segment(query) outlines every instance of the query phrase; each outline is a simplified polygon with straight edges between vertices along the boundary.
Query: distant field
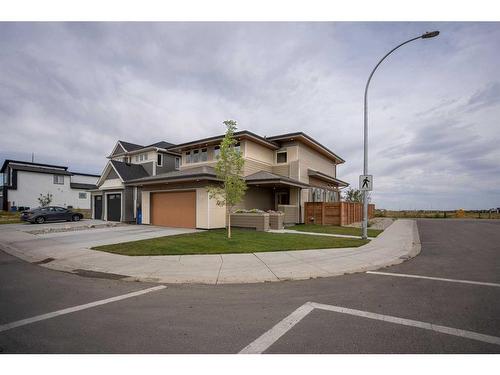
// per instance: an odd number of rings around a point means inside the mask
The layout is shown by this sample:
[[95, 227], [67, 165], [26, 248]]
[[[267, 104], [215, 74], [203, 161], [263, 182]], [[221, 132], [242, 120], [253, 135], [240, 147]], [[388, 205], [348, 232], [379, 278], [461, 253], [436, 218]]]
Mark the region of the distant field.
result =
[[[375, 217], [405, 218], [451, 218], [449, 219], [457, 218], [457, 211], [447, 211], [425, 210], [404, 210], [400, 211], [384, 210], [377, 209], [375, 212]], [[478, 219], [500, 219], [500, 213], [494, 212], [490, 213], [486, 211], [464, 211], [464, 216], [461, 218]]]

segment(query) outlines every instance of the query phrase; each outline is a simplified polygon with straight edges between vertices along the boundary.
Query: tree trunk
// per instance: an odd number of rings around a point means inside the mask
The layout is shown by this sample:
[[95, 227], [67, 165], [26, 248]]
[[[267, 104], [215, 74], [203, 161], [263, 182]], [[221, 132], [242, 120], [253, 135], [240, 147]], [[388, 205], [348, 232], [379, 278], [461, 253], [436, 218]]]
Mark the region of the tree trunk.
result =
[[231, 223], [230, 214], [230, 210], [228, 207], [227, 209], [228, 225], [228, 229], [227, 233], [228, 235], [228, 239], [232, 238], [231, 237]]

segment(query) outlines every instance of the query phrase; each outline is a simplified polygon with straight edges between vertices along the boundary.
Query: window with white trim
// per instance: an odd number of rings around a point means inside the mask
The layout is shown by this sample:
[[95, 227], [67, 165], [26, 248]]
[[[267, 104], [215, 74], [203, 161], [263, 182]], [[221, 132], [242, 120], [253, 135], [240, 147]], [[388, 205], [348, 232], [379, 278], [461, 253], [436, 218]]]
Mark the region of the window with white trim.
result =
[[64, 176], [62, 175], [54, 175], [53, 178], [53, 183], [56, 184], [64, 184]]
[[192, 162], [195, 163], [199, 162], [199, 150], [193, 150], [192, 153]]
[[185, 155], [186, 155], [185, 157], [186, 163], [190, 163], [192, 162], [192, 158], [191, 151], [187, 151]]
[[159, 153], [157, 155], [157, 164], [158, 166], [162, 166], [163, 162], [163, 155]]
[[220, 146], [215, 146], [214, 149], [214, 160], [217, 160], [220, 154]]
[[87, 197], [87, 193], [85, 192], [79, 192], [79, 199], [86, 199]]
[[177, 169], [177, 171], [180, 167], [181, 160], [180, 157], [175, 157], [175, 169]]
[[208, 155], [207, 148], [202, 148], [204, 149], [201, 149], [200, 157], [200, 161], [203, 162], [208, 160]]

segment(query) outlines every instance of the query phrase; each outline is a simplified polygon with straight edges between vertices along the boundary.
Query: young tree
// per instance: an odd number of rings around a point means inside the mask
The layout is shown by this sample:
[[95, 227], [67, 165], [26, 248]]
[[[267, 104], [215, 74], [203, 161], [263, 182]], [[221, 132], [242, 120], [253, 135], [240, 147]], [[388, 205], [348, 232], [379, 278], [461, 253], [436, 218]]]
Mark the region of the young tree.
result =
[[46, 195], [42, 195], [40, 192], [40, 197], [39, 195], [38, 200], [41, 206], [44, 207], [50, 205], [50, 204], [52, 201], [53, 197], [51, 193], [47, 193]]
[[215, 199], [217, 206], [226, 206], [227, 230], [227, 237], [231, 239], [231, 224], [230, 217], [233, 207], [243, 199], [247, 187], [243, 175], [243, 170], [244, 160], [238, 148], [236, 148], [237, 142], [233, 135], [237, 127], [236, 121], [231, 120], [227, 120], [223, 122], [227, 129], [224, 138], [221, 143], [218, 159], [215, 168], [216, 174], [218, 179], [222, 180], [222, 186], [210, 186], [208, 189], [209, 197]]

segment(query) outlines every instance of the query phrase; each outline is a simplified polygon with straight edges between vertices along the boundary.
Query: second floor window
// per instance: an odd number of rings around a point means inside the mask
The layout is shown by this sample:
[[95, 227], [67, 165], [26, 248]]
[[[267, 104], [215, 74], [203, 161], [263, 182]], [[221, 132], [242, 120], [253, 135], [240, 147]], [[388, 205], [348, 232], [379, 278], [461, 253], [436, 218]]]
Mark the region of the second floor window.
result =
[[208, 157], [207, 148], [203, 148], [205, 149], [201, 149], [200, 157], [200, 161], [203, 162], [208, 160]]
[[220, 146], [215, 146], [214, 149], [214, 158], [215, 160], [218, 159], [218, 158], [220, 154]]
[[175, 169], [179, 169], [180, 167], [180, 159], [181, 158], [177, 157], [175, 159]]
[[277, 152], [277, 163], [287, 163], [287, 152], [285, 151], [281, 151], [283, 152]]
[[192, 161], [192, 156], [190, 151], [189, 151], [187, 152], [186, 153], [186, 158], [185, 156], [186, 163], [191, 163]]
[[193, 150], [192, 153], [192, 162], [195, 163], [199, 162], [199, 150]]
[[60, 175], [54, 175], [53, 178], [53, 183], [56, 184], [64, 184], [64, 176]]
[[157, 157], [157, 164], [158, 166], [162, 166], [163, 162], [163, 156], [162, 154], [158, 154]]

